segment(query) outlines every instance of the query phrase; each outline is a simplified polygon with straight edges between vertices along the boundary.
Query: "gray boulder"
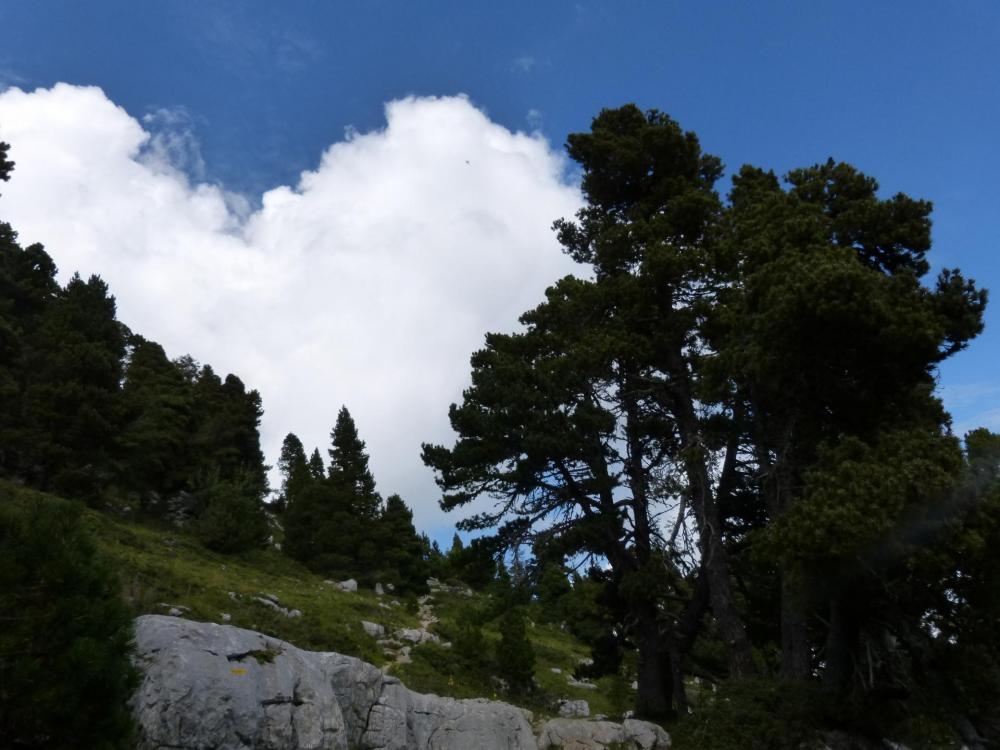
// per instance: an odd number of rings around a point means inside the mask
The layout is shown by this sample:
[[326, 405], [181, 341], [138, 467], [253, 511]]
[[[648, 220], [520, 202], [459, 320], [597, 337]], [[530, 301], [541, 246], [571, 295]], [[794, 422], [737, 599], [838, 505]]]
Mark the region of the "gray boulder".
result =
[[559, 704], [559, 714], [561, 717], [584, 718], [589, 717], [590, 713], [588, 701], [582, 700], [562, 700]]
[[145, 675], [132, 703], [139, 726], [137, 750], [200, 750], [209, 747], [219, 750], [338, 750], [355, 747], [364, 750], [458, 750], [463, 747], [490, 750], [537, 750], [527, 712], [507, 704], [482, 700], [457, 700], [415, 693], [374, 666], [345, 655], [303, 651], [280, 640], [235, 627], [148, 614], [136, 620], [137, 661]]
[[606, 721], [584, 721], [568, 719], [553, 719], [544, 724], [538, 738], [538, 750], [604, 750], [612, 748], [634, 750], [669, 750], [671, 743], [669, 735], [658, 725], [632, 719], [628, 719], [622, 724]]
[[385, 627], [379, 624], [368, 621], [362, 620], [361, 623], [364, 632], [373, 637], [378, 638], [382, 638], [385, 634]]
[[222, 750], [243, 750], [248, 747], [312, 750], [347, 750], [348, 736], [342, 712], [326, 675], [311, 655], [285, 643], [254, 632], [232, 627], [156, 615], [140, 617], [136, 623], [137, 662], [146, 674], [132, 701], [139, 729], [137, 747], [142, 750], [213, 747]]

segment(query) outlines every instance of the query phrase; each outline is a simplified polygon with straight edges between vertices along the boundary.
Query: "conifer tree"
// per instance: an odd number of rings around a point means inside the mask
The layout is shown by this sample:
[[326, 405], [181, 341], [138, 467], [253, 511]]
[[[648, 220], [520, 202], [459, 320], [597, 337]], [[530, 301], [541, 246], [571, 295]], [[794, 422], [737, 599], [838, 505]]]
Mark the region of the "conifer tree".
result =
[[193, 458], [188, 443], [193, 397], [190, 386], [178, 365], [170, 361], [159, 344], [134, 335], [121, 395], [121, 426], [118, 440], [124, 465], [122, 484], [136, 491], [168, 494], [186, 488], [188, 467]]
[[114, 478], [115, 441], [117, 432], [118, 400], [125, 351], [126, 329], [116, 318], [116, 306], [106, 284], [95, 275], [85, 282], [76, 274], [46, 309], [25, 358], [26, 386], [23, 394], [26, 447], [33, 452], [32, 464], [26, 472], [35, 485], [56, 490], [67, 495], [95, 500], [99, 491]]
[[399, 495], [394, 494], [387, 498], [384, 510], [378, 522], [382, 543], [381, 547], [380, 564], [387, 575], [387, 582], [393, 583], [404, 592], [421, 592], [426, 589], [426, 581], [429, 570], [425, 555], [425, 544], [416, 531], [412, 519], [412, 513]]
[[331, 434], [329, 477], [334, 484], [342, 488], [350, 495], [352, 512], [358, 519], [373, 520], [378, 516], [381, 509], [381, 499], [376, 491], [375, 481], [369, 468], [369, 457], [365, 449], [365, 443], [360, 438], [353, 419], [345, 406], [340, 409], [336, 422]]
[[318, 448], [314, 448], [314, 450], [310, 456], [308, 463], [309, 471], [313, 479], [318, 480], [324, 479], [326, 476], [326, 470], [320, 453]]
[[301, 441], [294, 433], [289, 433], [284, 439], [279, 457], [277, 466], [282, 479], [278, 503], [281, 509], [286, 509], [304, 484], [312, 480], [309, 467]]
[[513, 606], [507, 608], [501, 617], [499, 624], [501, 639], [496, 648], [496, 660], [499, 676], [507, 682], [510, 692], [516, 695], [530, 691], [533, 685], [535, 658], [534, 650], [526, 633], [526, 617], [522, 607]]
[[228, 554], [245, 551], [264, 546], [269, 539], [269, 528], [261, 497], [257, 493], [258, 484], [255, 477], [216, 480], [201, 492], [206, 507], [197, 520], [195, 530], [202, 543], [214, 551]]
[[42, 496], [9, 497], [3, 489], [0, 498], [0, 609], [3, 613], [3, 626], [0, 630], [0, 744], [5, 747], [122, 749], [131, 747], [131, 712], [126, 704], [138, 682], [131, 660], [132, 615], [120, 597], [119, 581], [86, 533], [79, 504]]

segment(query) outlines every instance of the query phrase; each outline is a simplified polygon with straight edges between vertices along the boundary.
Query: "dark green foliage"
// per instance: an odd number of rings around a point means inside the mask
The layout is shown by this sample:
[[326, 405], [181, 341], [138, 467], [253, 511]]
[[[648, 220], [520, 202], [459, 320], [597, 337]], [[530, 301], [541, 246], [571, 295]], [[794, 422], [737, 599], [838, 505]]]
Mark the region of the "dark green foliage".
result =
[[499, 626], [501, 640], [497, 646], [495, 660], [499, 676], [506, 681], [510, 692], [516, 695], [525, 693], [532, 690], [535, 659], [534, 651], [526, 632], [526, 616], [523, 607], [508, 607], [500, 617]]
[[7, 158], [9, 149], [9, 144], [0, 141], [0, 180], [9, 181], [9, 176], [15, 164]]
[[689, 747], [701, 750], [800, 750], [816, 737], [823, 724], [821, 695], [815, 690], [803, 686], [776, 680], [751, 679], [724, 683], [717, 692], [708, 694], [692, 717], [676, 726], [670, 734], [678, 747]]
[[117, 424], [117, 403], [127, 331], [116, 319], [115, 301], [104, 282], [94, 275], [86, 283], [76, 274], [43, 312], [36, 332], [24, 356], [25, 384], [23, 396], [24, 447], [32, 455], [24, 474], [38, 486], [94, 501], [115, 476], [114, 449]]
[[470, 606], [465, 609], [459, 618], [456, 630], [452, 636], [453, 650], [466, 669], [480, 673], [488, 671], [490, 664], [490, 651], [483, 633], [484, 613]]
[[194, 395], [193, 410], [195, 421], [192, 442], [197, 460], [195, 466], [195, 482], [197, 487], [216, 476], [222, 479], [247, 481], [252, 484], [254, 492], [261, 496], [267, 493], [266, 467], [259, 443], [259, 424], [263, 412], [259, 394], [254, 389], [248, 392], [240, 379], [230, 373], [223, 382], [209, 365], [204, 365], [198, 375], [193, 387]]
[[269, 528], [261, 499], [257, 492], [257, 483], [254, 477], [244, 479], [228, 480], [220, 479], [210, 484], [201, 494], [205, 507], [196, 522], [196, 533], [203, 544], [212, 550], [223, 553], [235, 553], [265, 546], [269, 537]]
[[429, 566], [425, 557], [427, 552], [424, 541], [418, 536], [412, 521], [412, 513], [398, 495], [392, 495], [387, 499], [381, 516], [378, 520], [378, 533], [381, 540], [380, 566], [385, 573], [383, 582], [392, 583], [403, 593], [418, 593], [426, 590], [426, 582], [429, 572]]
[[323, 479], [326, 475], [326, 471], [320, 454], [318, 448], [315, 448], [309, 459], [308, 465], [310, 473], [314, 479]]
[[131, 715], [126, 703], [138, 681], [129, 660], [132, 632], [131, 614], [120, 597], [118, 580], [82, 528], [80, 508], [72, 503], [25, 493], [23, 497], [0, 496], [0, 609], [3, 613], [0, 643], [0, 741], [5, 747], [106, 749], [131, 747]]
[[381, 508], [381, 499], [375, 489], [375, 481], [368, 467], [369, 458], [354, 422], [346, 407], [342, 407], [338, 414], [337, 420], [331, 434], [329, 478], [336, 486], [346, 492], [350, 500], [352, 512], [358, 518], [371, 520], [379, 515]]
[[188, 468], [194, 459], [188, 442], [194, 394], [180, 366], [169, 360], [160, 345], [135, 335], [132, 344], [120, 399], [121, 423], [118, 439], [123, 465], [121, 485], [138, 492], [171, 493], [188, 488]]
[[412, 513], [398, 495], [391, 496], [384, 505], [375, 488], [375, 481], [368, 466], [369, 458], [350, 413], [342, 407], [331, 435], [330, 468], [326, 475], [317, 450], [306, 463], [301, 442], [293, 434], [286, 437], [279, 463], [284, 479], [284, 496], [286, 504], [284, 550], [292, 557], [313, 569], [335, 577], [354, 577], [363, 584], [391, 583], [404, 593], [423, 592], [426, 588], [426, 579], [430, 573], [428, 543], [417, 534], [412, 521]]
[[312, 478], [302, 443], [296, 435], [289, 433], [285, 438], [283, 442], [277, 465], [282, 478], [282, 482], [277, 504], [282, 511], [287, 509], [289, 498], [293, 498]]

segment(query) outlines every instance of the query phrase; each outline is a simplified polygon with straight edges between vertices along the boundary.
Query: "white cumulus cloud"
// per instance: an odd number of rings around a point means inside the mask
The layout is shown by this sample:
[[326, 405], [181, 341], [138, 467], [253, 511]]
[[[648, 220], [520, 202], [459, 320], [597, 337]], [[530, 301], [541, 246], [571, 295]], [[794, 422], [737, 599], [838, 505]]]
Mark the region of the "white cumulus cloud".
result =
[[[432, 531], [458, 520], [439, 511], [432, 475], [419, 461], [421, 441], [450, 442], [447, 409], [468, 382], [469, 357], [489, 330], [515, 330], [517, 315], [540, 302], [545, 286], [577, 268], [561, 253], [549, 227], [555, 218], [572, 215], [582, 202], [577, 186], [566, 183], [564, 159], [540, 134], [513, 133], [494, 123], [464, 97], [408, 98], [386, 104], [384, 130], [350, 134], [325, 150], [315, 170], [304, 172], [296, 186], [279, 186], [263, 194], [255, 212], [221, 186], [195, 183], [181, 169], [167, 169], [148, 153], [170, 154], [141, 123], [96, 88], [61, 84], [29, 93], [15, 88], [0, 93], [0, 139], [10, 143], [16, 172], [0, 191], [0, 216], [18, 230], [24, 243], [41, 241], [58, 264], [63, 282], [75, 271], [101, 274], [117, 297], [120, 318], [138, 332], [163, 344], [172, 357], [187, 353], [223, 372], [233, 372], [262, 393], [265, 410], [261, 433], [266, 454], [273, 463], [284, 435], [290, 431], [324, 452], [339, 405], [347, 404], [369, 449], [381, 493], [399, 492], [414, 509], [418, 526]], [[198, 153], [187, 140], [181, 154]]]

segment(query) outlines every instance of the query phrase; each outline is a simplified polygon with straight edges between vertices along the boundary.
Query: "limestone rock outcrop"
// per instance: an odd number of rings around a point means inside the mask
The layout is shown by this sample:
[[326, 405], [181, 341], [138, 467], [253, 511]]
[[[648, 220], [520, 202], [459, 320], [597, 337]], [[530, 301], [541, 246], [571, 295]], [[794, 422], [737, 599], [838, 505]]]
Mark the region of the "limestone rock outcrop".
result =
[[621, 724], [604, 721], [554, 719], [544, 724], [536, 741], [527, 711], [505, 703], [485, 700], [459, 700], [417, 693], [372, 665], [342, 654], [304, 651], [278, 639], [232, 626], [196, 622], [171, 616], [149, 615], [136, 619], [136, 659], [145, 676], [132, 700], [138, 726], [137, 750], [383, 750], [547, 750], [602, 750], [613, 747], [634, 750], [668, 750], [671, 738], [657, 725], [630, 719]]
[[456, 700], [413, 692], [372, 665], [345, 655], [304, 651], [282, 641], [249, 630], [149, 614], [136, 620], [137, 660], [145, 675], [132, 703], [139, 727], [138, 750], [192, 750], [210, 747], [220, 750], [348, 750], [458, 750], [465, 747], [487, 750], [537, 750], [527, 712], [507, 704], [483, 700]]

